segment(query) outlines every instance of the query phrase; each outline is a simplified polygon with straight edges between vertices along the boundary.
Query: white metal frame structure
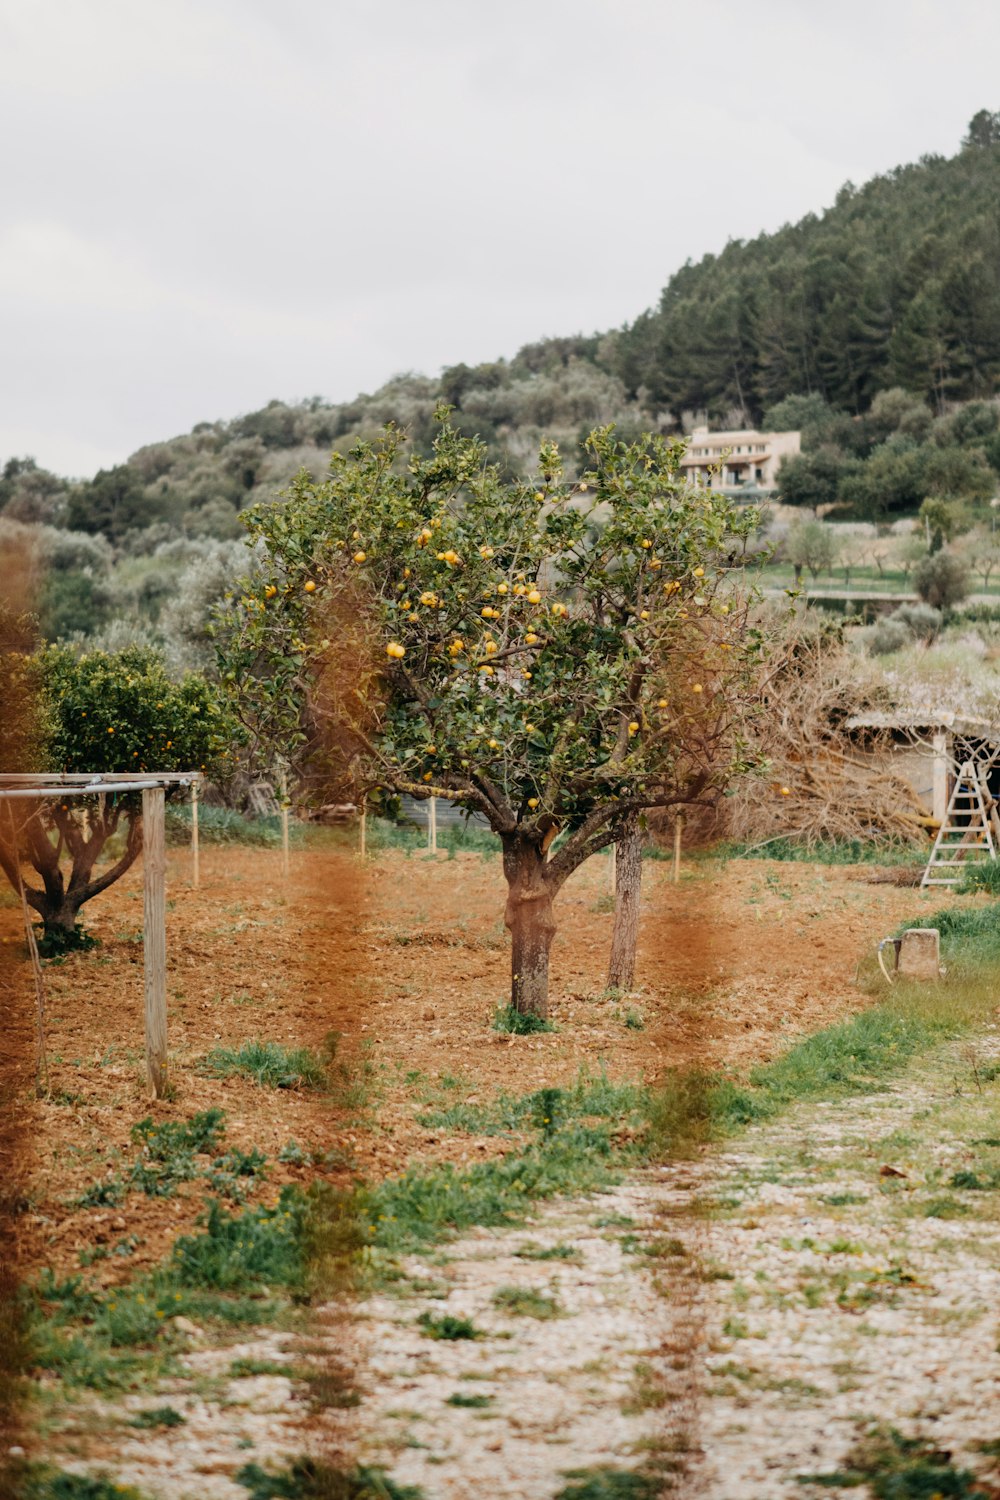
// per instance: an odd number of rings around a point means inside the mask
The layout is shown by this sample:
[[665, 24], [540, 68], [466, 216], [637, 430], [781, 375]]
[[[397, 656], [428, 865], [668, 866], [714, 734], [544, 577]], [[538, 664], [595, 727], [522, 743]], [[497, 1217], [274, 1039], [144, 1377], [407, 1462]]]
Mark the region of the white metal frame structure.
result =
[[0, 801], [93, 796], [111, 793], [141, 793], [143, 826], [145, 1047], [147, 1074], [154, 1098], [163, 1098], [167, 1090], [166, 919], [165, 870], [165, 794], [167, 787], [191, 787], [193, 883], [198, 884], [198, 859], [197, 794], [202, 772], [181, 773], [110, 773], [105, 775], [0, 773]]

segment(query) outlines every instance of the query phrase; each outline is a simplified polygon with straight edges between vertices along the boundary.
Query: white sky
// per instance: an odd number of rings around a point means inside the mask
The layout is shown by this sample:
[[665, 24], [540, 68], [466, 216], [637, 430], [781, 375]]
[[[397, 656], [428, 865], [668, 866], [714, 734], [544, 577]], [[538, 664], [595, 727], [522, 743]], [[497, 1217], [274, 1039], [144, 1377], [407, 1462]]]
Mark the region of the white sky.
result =
[[55, 471], [81, 475], [120, 461], [142, 444], [260, 406], [273, 397], [346, 399], [400, 371], [509, 356], [529, 339], [618, 326], [655, 302], [670, 273], [687, 259], [828, 206], [839, 187], [931, 152], [952, 155], [977, 108], [1000, 109], [1000, 5], [990, 0], [437, 0], [0, 0], [0, 459], [29, 453]]

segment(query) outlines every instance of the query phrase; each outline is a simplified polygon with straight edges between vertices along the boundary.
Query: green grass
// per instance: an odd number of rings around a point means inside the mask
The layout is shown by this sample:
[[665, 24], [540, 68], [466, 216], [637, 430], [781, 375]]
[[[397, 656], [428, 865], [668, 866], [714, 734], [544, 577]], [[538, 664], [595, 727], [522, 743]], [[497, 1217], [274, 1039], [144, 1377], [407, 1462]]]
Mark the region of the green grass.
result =
[[[500, 840], [492, 831], [476, 823], [464, 822], [452, 825], [439, 824], [437, 835], [438, 850], [446, 852], [451, 859], [458, 852], [474, 852], [486, 857], [501, 854]], [[370, 818], [367, 827], [367, 848], [372, 852], [388, 849], [400, 849], [410, 854], [426, 853], [428, 846], [427, 830], [415, 824]]]
[[517, 1010], [510, 1004], [496, 1006], [491, 1018], [492, 1029], [502, 1034], [529, 1035], [552, 1032], [556, 1029], [550, 1021], [532, 1013], [524, 1013]]
[[640, 1471], [606, 1467], [593, 1469], [566, 1471], [565, 1477], [571, 1481], [557, 1492], [554, 1500], [658, 1500], [664, 1492], [663, 1481]]
[[500, 1311], [506, 1312], [514, 1316], [522, 1316], [545, 1320], [562, 1316], [562, 1310], [556, 1298], [543, 1294], [532, 1288], [513, 1286], [505, 1286], [497, 1289], [492, 1296], [492, 1304]]
[[43, 1465], [30, 1465], [24, 1475], [23, 1482], [11, 1493], [16, 1493], [20, 1500], [143, 1500], [142, 1492], [130, 1486], [122, 1485], [106, 1474], [82, 1475], [59, 1470]]
[[802, 862], [829, 865], [924, 865], [930, 845], [916, 844], [884, 843], [858, 840], [805, 842], [782, 836], [762, 842], [750, 843], [724, 842], [713, 846], [705, 853], [712, 857], [728, 859], [763, 859], [782, 862]]
[[[201, 803], [199, 807], [199, 841], [206, 844], [239, 845], [273, 848], [280, 847], [282, 838], [280, 815], [257, 818], [246, 817], [235, 810]], [[165, 830], [168, 843], [178, 845], [190, 843], [191, 831], [191, 813], [189, 803], [175, 804], [167, 803]], [[302, 843], [310, 831], [292, 817], [289, 821], [289, 838], [291, 843]]]
[[311, 1457], [302, 1457], [295, 1460], [286, 1470], [268, 1471], [255, 1464], [247, 1464], [236, 1473], [236, 1481], [249, 1491], [250, 1500], [423, 1500], [423, 1492], [419, 1487], [398, 1485], [381, 1470], [363, 1466], [343, 1471]]
[[217, 1077], [245, 1076], [251, 1078], [261, 1086], [281, 1089], [326, 1088], [329, 1081], [326, 1062], [308, 1048], [286, 1048], [277, 1043], [253, 1040], [245, 1043], [238, 1049], [214, 1048], [204, 1059], [203, 1070]]
[[488, 1395], [478, 1394], [466, 1394], [462, 1392], [456, 1392], [447, 1398], [445, 1404], [456, 1408], [479, 1409], [486, 1409], [492, 1405], [494, 1398]]
[[954, 1467], [948, 1452], [937, 1449], [928, 1440], [905, 1437], [892, 1427], [874, 1426], [862, 1437], [846, 1457], [843, 1469], [824, 1474], [806, 1474], [798, 1476], [801, 1483], [831, 1488], [856, 1488], [867, 1484], [876, 1500], [973, 1500], [976, 1496], [985, 1498], [993, 1491], [980, 1485], [971, 1471]]
[[434, 1340], [449, 1341], [477, 1340], [486, 1336], [483, 1330], [478, 1329], [470, 1319], [449, 1314], [436, 1315], [424, 1311], [417, 1320], [417, 1324], [426, 1335]]
[[144, 1410], [138, 1413], [128, 1425], [143, 1430], [152, 1430], [169, 1429], [184, 1425], [186, 1419], [171, 1406], [162, 1406]]

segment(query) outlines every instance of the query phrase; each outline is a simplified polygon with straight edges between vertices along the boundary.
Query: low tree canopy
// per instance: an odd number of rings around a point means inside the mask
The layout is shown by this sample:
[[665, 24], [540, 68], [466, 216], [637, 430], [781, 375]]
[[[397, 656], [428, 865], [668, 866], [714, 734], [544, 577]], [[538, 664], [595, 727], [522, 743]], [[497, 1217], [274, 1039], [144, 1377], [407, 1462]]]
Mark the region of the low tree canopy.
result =
[[[178, 682], [169, 679], [161, 659], [154, 652], [132, 648], [113, 654], [94, 652], [80, 656], [67, 648], [49, 647], [25, 662], [45, 750], [33, 754], [48, 770], [66, 773], [158, 772], [218, 769], [231, 753], [232, 727], [204, 678], [191, 673]], [[40, 876], [41, 887], [26, 886], [27, 901], [41, 915], [47, 934], [73, 934], [81, 906], [112, 884], [132, 865], [142, 846], [139, 796], [126, 793], [67, 799], [50, 798], [6, 804], [0, 828], [0, 864], [16, 889], [22, 859]], [[99, 857], [124, 820], [125, 848], [112, 865], [97, 874]]]
[[504, 485], [480, 443], [455, 431], [443, 413], [432, 455], [402, 464], [404, 437], [396, 428], [345, 458], [335, 452], [326, 482], [299, 477], [281, 504], [251, 509], [244, 519], [263, 561], [225, 621], [224, 680], [257, 743], [324, 757], [356, 798], [438, 795], [484, 815], [502, 841], [509, 892], [506, 919], [513, 936], [513, 1004], [544, 1013], [552, 897], [581, 861], [618, 837], [630, 817], [642, 809], [708, 799], [752, 761], [738, 727], [752, 687], [760, 643], [732, 577], [760, 518], [717, 493], [693, 489], [678, 477], [683, 445], [652, 437], [627, 445], [606, 428], [590, 434], [584, 478], [566, 485], [556, 449], [543, 447], [537, 478]]

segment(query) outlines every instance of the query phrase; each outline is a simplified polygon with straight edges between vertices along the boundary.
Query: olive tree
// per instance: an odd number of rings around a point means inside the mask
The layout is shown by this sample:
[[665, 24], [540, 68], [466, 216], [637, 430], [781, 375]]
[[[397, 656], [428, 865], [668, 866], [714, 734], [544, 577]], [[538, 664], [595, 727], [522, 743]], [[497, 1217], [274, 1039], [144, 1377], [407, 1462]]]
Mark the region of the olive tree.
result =
[[334, 453], [326, 480], [300, 475], [280, 503], [253, 507], [244, 518], [260, 567], [222, 620], [222, 679], [257, 746], [296, 752], [299, 765], [324, 763], [355, 799], [437, 795], [483, 815], [500, 838], [507, 889], [505, 920], [512, 939], [512, 1005], [521, 1012], [545, 1015], [555, 894], [583, 860], [623, 836], [643, 809], [709, 800], [753, 760], [739, 727], [753, 688], [759, 642], [737, 583], [741, 556], [760, 521], [756, 512], [683, 482], [678, 469], [685, 445], [655, 437], [624, 444], [606, 427], [589, 435], [582, 479], [568, 485], [555, 446], [543, 445], [535, 480], [505, 484], [479, 441], [456, 432], [443, 409], [431, 457], [405, 460], [404, 435], [394, 427], [345, 456]]

